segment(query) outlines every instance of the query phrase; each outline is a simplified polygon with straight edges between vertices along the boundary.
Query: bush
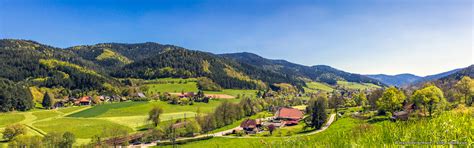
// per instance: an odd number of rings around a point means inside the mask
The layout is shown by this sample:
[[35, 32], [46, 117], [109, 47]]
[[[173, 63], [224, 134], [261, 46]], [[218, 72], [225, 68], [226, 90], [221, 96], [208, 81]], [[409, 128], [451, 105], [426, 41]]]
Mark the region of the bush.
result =
[[237, 136], [244, 136], [245, 134], [246, 133], [242, 130], [238, 130], [240, 131], [236, 131], [235, 134]]
[[26, 135], [27, 131], [27, 130], [23, 125], [19, 124], [12, 124], [14, 125], [10, 125], [5, 128], [2, 134], [3, 134], [3, 138], [9, 140], [11, 140], [17, 136], [22, 135]]

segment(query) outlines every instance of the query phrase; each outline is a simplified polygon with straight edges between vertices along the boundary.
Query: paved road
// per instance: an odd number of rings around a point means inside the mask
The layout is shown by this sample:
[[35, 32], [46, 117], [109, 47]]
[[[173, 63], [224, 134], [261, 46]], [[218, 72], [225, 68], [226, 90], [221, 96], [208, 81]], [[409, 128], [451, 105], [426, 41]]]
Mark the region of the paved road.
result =
[[[219, 132], [211, 134], [207, 134], [201, 135], [194, 137], [180, 138], [176, 139], [177, 141], [182, 140], [190, 139], [199, 138], [207, 136], [221, 137], [232, 138], [267, 138], [265, 137], [244, 137], [228, 136], [224, 136], [228, 133], [233, 133], [231, 132], [235, 129], [239, 129], [241, 127], [238, 127], [224, 131]], [[334, 122], [336, 114], [331, 114], [330, 118], [329, 119], [324, 126], [317, 130], [304, 134], [300, 134], [292, 136], [293, 137], [303, 136], [312, 135], [321, 132], [325, 130]], [[130, 147], [148, 147], [155, 146], [158, 144], [156, 143], [149, 143], [151, 144], [133, 145], [128, 146]]]

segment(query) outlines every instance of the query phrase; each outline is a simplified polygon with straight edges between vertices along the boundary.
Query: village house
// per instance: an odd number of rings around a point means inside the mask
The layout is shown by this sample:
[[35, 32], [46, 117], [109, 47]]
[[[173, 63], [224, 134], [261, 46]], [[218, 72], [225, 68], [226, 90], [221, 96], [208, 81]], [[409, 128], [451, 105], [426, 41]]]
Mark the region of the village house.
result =
[[81, 106], [86, 105], [91, 105], [92, 99], [90, 96], [86, 96], [82, 97], [76, 100], [74, 104], [77, 105]]
[[259, 132], [259, 130], [260, 132], [262, 127], [261, 125], [261, 121], [258, 119], [247, 119], [243, 121], [240, 125], [240, 127], [244, 130], [246, 134], [255, 134]]
[[186, 93], [182, 93], [178, 96], [181, 98], [191, 98], [195, 96], [194, 92], [188, 92]]
[[408, 104], [407, 104], [403, 106], [404, 110], [402, 111], [394, 112], [391, 118], [392, 121], [399, 120], [401, 120], [405, 121], [409, 119], [409, 114], [418, 109], [418, 108], [415, 103], [410, 103]]
[[275, 114], [274, 118], [275, 120], [279, 120], [282, 124], [287, 125], [294, 125], [298, 124], [298, 123], [303, 117], [303, 112], [297, 109], [293, 108], [281, 107], [283, 108], [278, 109]]

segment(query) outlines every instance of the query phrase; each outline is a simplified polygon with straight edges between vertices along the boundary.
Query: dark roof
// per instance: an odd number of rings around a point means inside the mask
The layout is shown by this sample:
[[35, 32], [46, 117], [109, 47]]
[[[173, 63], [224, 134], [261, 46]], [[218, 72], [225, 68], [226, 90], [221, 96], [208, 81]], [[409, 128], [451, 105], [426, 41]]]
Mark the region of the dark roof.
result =
[[258, 124], [260, 124], [258, 120], [254, 119], [247, 119], [243, 121], [240, 125], [240, 127], [245, 128], [256, 128]]
[[397, 116], [401, 116], [408, 115], [408, 112], [404, 111], [398, 111], [400, 112], [396, 112], [392, 115]]

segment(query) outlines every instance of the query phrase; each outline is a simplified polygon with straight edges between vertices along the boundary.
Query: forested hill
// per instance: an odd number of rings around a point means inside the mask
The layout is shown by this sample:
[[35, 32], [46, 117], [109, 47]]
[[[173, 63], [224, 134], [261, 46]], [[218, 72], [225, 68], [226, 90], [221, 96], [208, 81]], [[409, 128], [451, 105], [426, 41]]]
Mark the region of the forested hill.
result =
[[0, 78], [5, 78], [9, 80], [17, 82], [21, 81], [42, 87], [63, 87], [72, 90], [100, 90], [105, 88], [105, 86], [115, 85], [119, 84], [115, 80], [110, 78], [102, 73], [102, 67], [90, 61], [84, 59], [69, 50], [65, 50], [37, 43], [33, 41], [17, 40], [5, 40], [0, 40]]
[[307, 66], [302, 65], [293, 63], [283, 60], [275, 60], [267, 59], [252, 53], [243, 52], [243, 53], [220, 54], [221, 56], [236, 60], [241, 63], [243, 63], [257, 66], [267, 70], [273, 71], [277, 73], [282, 73], [290, 75], [297, 77], [301, 79], [307, 79], [315, 81], [324, 82], [330, 84], [334, 84], [340, 80], [352, 82], [368, 83], [372, 83], [378, 85], [383, 85], [379, 81], [362, 75], [345, 72], [325, 65]]
[[420, 81], [423, 77], [418, 76], [411, 74], [404, 74], [392, 75], [378, 74], [376, 75], [366, 75], [366, 76], [379, 80], [384, 83], [388, 85], [391, 85], [399, 87], [407, 86], [414, 83], [415, 82]]
[[307, 80], [321, 81], [332, 84], [339, 80], [369, 83], [382, 84], [378, 81], [361, 75], [348, 73], [326, 66], [305, 66], [288, 62], [283, 60], [270, 60], [248, 53], [239, 57], [235, 54], [218, 55], [206, 52], [191, 50], [172, 45], [166, 45], [155, 43], [124, 44], [118, 43], [104, 43], [93, 45], [74, 46], [66, 49], [57, 48], [41, 44], [33, 41], [4, 39], [0, 41], [0, 57], [2, 69], [0, 73], [0, 77], [18, 82], [22, 81], [45, 87], [62, 87], [70, 89], [89, 90], [102, 90], [107, 91], [112, 86], [121, 85], [116, 78], [133, 78], [150, 79], [168, 77], [178, 77], [182, 78], [193, 77], [208, 77], [210, 82], [225, 88], [241, 88], [252, 89], [265, 88], [276, 83], [289, 83], [301, 88]]

